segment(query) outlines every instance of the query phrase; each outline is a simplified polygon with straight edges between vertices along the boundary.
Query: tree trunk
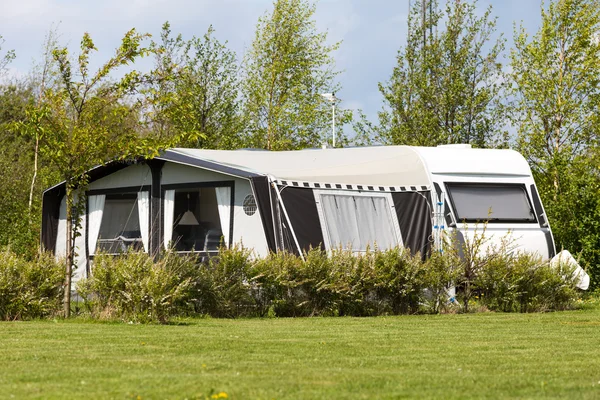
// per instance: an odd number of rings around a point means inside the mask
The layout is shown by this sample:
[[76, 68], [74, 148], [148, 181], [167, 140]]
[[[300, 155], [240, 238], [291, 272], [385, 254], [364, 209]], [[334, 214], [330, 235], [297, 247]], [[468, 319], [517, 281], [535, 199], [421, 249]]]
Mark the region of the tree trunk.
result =
[[32, 205], [33, 199], [33, 195], [37, 176], [38, 168], [38, 163], [39, 141], [39, 136], [36, 131], [36, 137], [34, 153], [34, 169], [32, 178], [31, 183], [29, 197], [28, 208], [30, 216], [29, 218], [31, 224]]
[[68, 181], [66, 184], [66, 250], [65, 281], [63, 305], [63, 313], [65, 318], [70, 318], [71, 302], [71, 280], [74, 249], [72, 237], [73, 226], [72, 225], [73, 201], [73, 192]]

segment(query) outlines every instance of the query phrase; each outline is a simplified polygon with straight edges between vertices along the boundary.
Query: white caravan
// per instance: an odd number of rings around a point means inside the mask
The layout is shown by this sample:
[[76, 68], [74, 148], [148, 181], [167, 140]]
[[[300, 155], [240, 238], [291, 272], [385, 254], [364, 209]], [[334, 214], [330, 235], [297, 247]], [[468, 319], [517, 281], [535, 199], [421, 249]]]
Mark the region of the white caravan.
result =
[[[97, 251], [119, 252], [132, 247], [155, 254], [168, 246], [182, 252], [212, 253], [222, 243], [228, 246], [240, 243], [262, 257], [270, 251], [286, 250], [301, 254], [312, 246], [328, 250], [343, 247], [359, 252], [375, 245], [381, 249], [404, 246], [425, 256], [439, 243], [438, 239], [444, 230], [456, 230], [465, 238], [472, 237], [477, 222], [481, 232], [485, 220], [492, 243], [510, 233], [519, 249], [537, 253], [547, 260], [555, 255], [555, 244], [529, 166], [520, 154], [512, 150], [474, 149], [464, 145], [432, 147], [386, 146], [270, 152], [251, 150], [226, 151], [174, 148], [153, 159], [111, 163], [88, 171], [90, 182], [85, 193], [85, 213], [81, 217], [82, 235], [76, 238], [77, 265], [74, 280], [90, 274], [90, 262]], [[66, 251], [64, 182], [44, 191], [42, 244], [60, 256]]]

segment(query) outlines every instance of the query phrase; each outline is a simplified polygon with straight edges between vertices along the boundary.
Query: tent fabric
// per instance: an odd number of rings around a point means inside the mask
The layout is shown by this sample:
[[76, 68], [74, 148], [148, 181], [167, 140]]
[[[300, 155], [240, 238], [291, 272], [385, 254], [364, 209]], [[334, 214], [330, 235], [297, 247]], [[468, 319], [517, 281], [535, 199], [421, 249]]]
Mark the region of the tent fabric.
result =
[[88, 237], [88, 246], [89, 254], [95, 254], [96, 250], [96, 247], [103, 215], [105, 201], [106, 195], [93, 195], [88, 197], [88, 222], [89, 224], [87, 233]]
[[137, 195], [137, 201], [139, 220], [139, 224], [140, 230], [143, 246], [145, 252], [149, 252], [149, 224], [150, 202], [150, 197], [148, 191], [140, 191]]
[[315, 182], [326, 182], [350, 184], [364, 184], [386, 186], [406, 185], [411, 186], [429, 186], [429, 176], [418, 153], [413, 148], [406, 146], [376, 146], [372, 147], [333, 149], [310, 149], [293, 151], [221, 150], [188, 149], [178, 148], [165, 151], [164, 157], [176, 158], [185, 156], [192, 160], [199, 160], [211, 163], [222, 168], [229, 168], [228, 172], [235, 170], [238, 176], [261, 174], [294, 181]]
[[271, 186], [266, 176], [258, 176], [250, 179], [251, 183], [262, 222], [269, 250], [274, 252], [277, 251], [277, 239], [274, 224], [274, 206], [273, 197], [271, 190]]
[[394, 227], [390, 209], [391, 207], [386, 195], [331, 194], [323, 191], [319, 196], [320, 203], [328, 236], [328, 244], [330, 248], [340, 247], [357, 251], [365, 251], [369, 248], [389, 249], [401, 244], [398, 236]]
[[231, 187], [228, 186], [224, 187], [216, 187], [215, 190], [218, 207], [219, 219], [220, 219], [221, 229], [225, 246], [229, 246], [230, 234], [231, 210]]
[[61, 200], [64, 196], [64, 191], [58, 190], [54, 191], [48, 191], [43, 195], [42, 214], [41, 244], [46, 251], [56, 252], [56, 245], [58, 230], [58, 226], [60, 218], [60, 208]]
[[164, 196], [164, 219], [163, 223], [164, 231], [164, 244], [165, 250], [169, 248], [171, 244], [173, 233], [174, 218], [175, 198], [175, 190], [166, 190]]
[[318, 210], [316, 206], [314, 194], [312, 189], [307, 189], [291, 187], [280, 188], [281, 196], [289, 218], [291, 226], [296, 236], [298, 244], [303, 251], [308, 251], [311, 247], [325, 250], [321, 224], [319, 219]]
[[429, 192], [405, 192], [401, 193], [391, 193], [403, 240], [404, 246], [410, 249], [413, 255], [420, 252], [424, 258], [429, 253], [431, 246], [432, 224], [432, 211], [430, 205]]

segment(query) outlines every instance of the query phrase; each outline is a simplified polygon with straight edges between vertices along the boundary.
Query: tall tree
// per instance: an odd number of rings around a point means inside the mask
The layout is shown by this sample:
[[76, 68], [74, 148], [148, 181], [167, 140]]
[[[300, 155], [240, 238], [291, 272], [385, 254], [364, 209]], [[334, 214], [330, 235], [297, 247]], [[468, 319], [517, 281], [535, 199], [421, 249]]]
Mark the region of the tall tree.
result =
[[582, 262], [592, 270], [592, 285], [597, 286], [600, 282], [600, 201], [597, 190], [600, 185], [598, 158], [600, 145], [600, 2], [596, 0], [556, 0], [541, 8], [542, 24], [538, 32], [530, 39], [523, 27], [515, 32], [515, 47], [511, 53], [512, 78], [515, 98], [514, 104], [515, 122], [518, 127], [518, 148], [530, 162], [548, 212], [558, 244], [573, 251], [582, 252]]
[[239, 80], [238, 67], [235, 54], [215, 38], [212, 25], [201, 38], [194, 37], [188, 41], [184, 41], [181, 36], [172, 37], [168, 22], [163, 25], [160, 44], [152, 43], [156, 56], [154, 91], [156, 118], [155, 128], [165, 135], [171, 135], [180, 132], [193, 132], [198, 139], [182, 144], [194, 147], [219, 149], [236, 147], [242, 127], [239, 100]]
[[[247, 119], [246, 142], [248, 146], [273, 150], [279, 150], [319, 146], [330, 133], [331, 113], [329, 105], [320, 94], [340, 91], [340, 85], [335, 79], [337, 75], [332, 54], [341, 43], [327, 44], [327, 33], [317, 31], [313, 17], [315, 12], [315, 5], [305, 0], [275, 0], [272, 12], [266, 14], [259, 19], [254, 40], [244, 60], [243, 67], [243, 93], [245, 112]], [[349, 117], [349, 113], [341, 112], [338, 121], [343, 124]]]
[[495, 37], [496, 19], [491, 17], [491, 6], [479, 17], [476, 11], [477, 1], [448, 1], [444, 12], [440, 9], [436, 0], [417, 0], [409, 13], [407, 45], [398, 52], [396, 66], [389, 81], [379, 84], [379, 90], [383, 94], [385, 107], [379, 114], [379, 126], [370, 133], [375, 141], [387, 144], [398, 144], [432, 146], [451, 143], [471, 143], [481, 147], [498, 145], [504, 138], [499, 132], [505, 123], [503, 107], [500, 102], [503, 85], [502, 67], [498, 59], [504, 47], [503, 37]]

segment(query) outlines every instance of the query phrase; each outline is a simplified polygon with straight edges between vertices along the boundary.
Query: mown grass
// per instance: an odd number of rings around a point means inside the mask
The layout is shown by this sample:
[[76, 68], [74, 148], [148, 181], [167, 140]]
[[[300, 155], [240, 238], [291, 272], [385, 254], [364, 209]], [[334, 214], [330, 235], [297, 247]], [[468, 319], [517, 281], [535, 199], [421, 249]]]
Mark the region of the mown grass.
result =
[[229, 399], [287, 399], [336, 398], [349, 399], [430, 398], [600, 398], [600, 308], [541, 314], [482, 314], [359, 318], [250, 319], [246, 320], [196, 319], [177, 325], [139, 325], [77, 321], [0, 322], [0, 398], [67, 398], [164, 399], [205, 398], [211, 394], [226, 393]]

